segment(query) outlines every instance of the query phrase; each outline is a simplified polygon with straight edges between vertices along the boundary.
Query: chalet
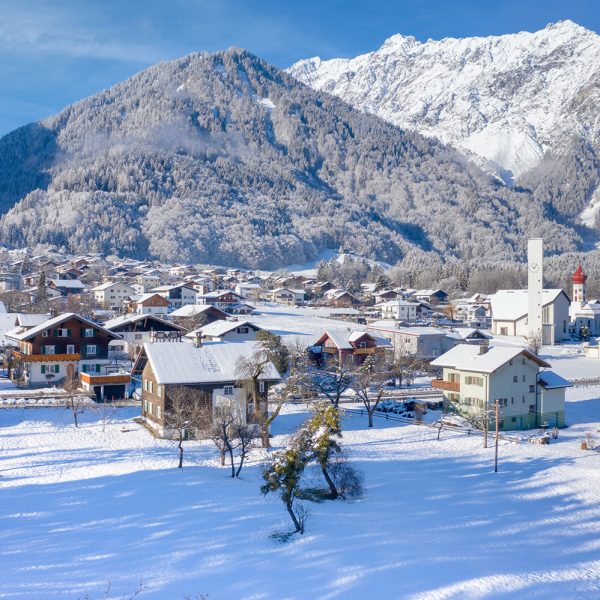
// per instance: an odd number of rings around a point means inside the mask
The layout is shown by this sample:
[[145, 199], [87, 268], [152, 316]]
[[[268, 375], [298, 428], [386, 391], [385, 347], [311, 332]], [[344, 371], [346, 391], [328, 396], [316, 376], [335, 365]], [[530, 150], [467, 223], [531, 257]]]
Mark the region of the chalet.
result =
[[[492, 318], [492, 333], [495, 335], [527, 337], [529, 332], [527, 323], [528, 313], [528, 290], [501, 290], [491, 296]], [[562, 289], [545, 289], [542, 293], [542, 301], [543, 307], [542, 314], [543, 344], [554, 344], [569, 338], [568, 328], [570, 299]]]
[[235, 286], [235, 292], [240, 296], [245, 299], [259, 299], [261, 294], [263, 290], [261, 285], [256, 283], [243, 282], [239, 283]]
[[269, 301], [281, 304], [290, 305], [299, 305], [303, 304], [305, 297], [305, 291], [301, 290], [291, 289], [283, 287], [281, 287], [267, 291], [265, 294], [266, 299]]
[[228, 313], [231, 315], [250, 315], [256, 313], [256, 309], [254, 306], [244, 303], [237, 303], [239, 304], [232, 305], [227, 308]]
[[346, 332], [331, 330], [323, 333], [309, 349], [315, 358], [324, 363], [331, 361], [341, 367], [349, 367], [361, 365], [368, 356], [373, 356], [379, 361], [383, 360], [385, 347], [376, 337], [365, 331], [358, 331]]
[[[529, 429], [541, 426], [561, 427], [565, 424], [564, 411], [565, 388], [570, 387], [570, 383], [553, 372], [547, 370], [551, 365], [526, 349], [512, 347], [488, 347], [461, 344], [431, 362], [432, 366], [443, 368], [442, 379], [433, 380], [432, 386], [443, 391], [444, 398], [461, 413], [472, 414], [492, 410], [497, 399], [500, 406], [499, 430]], [[489, 428], [496, 427], [493, 418]]]
[[376, 304], [379, 304], [391, 301], [397, 299], [399, 295], [396, 291], [387, 289], [389, 290], [381, 290], [373, 293], [374, 299]]
[[241, 296], [229, 290], [217, 290], [203, 295], [198, 298], [198, 304], [211, 305], [226, 311], [231, 306], [239, 304], [242, 299]]
[[187, 334], [186, 337], [193, 339], [200, 339], [207, 342], [231, 342], [252, 341], [256, 339], [256, 334], [263, 329], [257, 325], [247, 321], [227, 321], [219, 320], [201, 327]]
[[107, 282], [94, 287], [91, 291], [93, 292], [95, 301], [103, 308], [107, 308], [120, 309], [126, 299], [135, 294], [135, 291], [133, 287], [124, 283], [118, 282]]
[[76, 279], [51, 279], [48, 283], [49, 287], [59, 292], [63, 297], [68, 295], [79, 294], [83, 293], [85, 291], [86, 287], [80, 280]]
[[176, 309], [186, 305], [196, 304], [196, 299], [197, 295], [195, 290], [187, 285], [179, 283], [181, 284], [163, 286], [152, 289], [152, 292], [157, 293], [167, 300], [175, 310]]
[[134, 314], [136, 313], [117, 317], [117, 318], [107, 321], [104, 325], [105, 329], [119, 335], [126, 344], [124, 350], [134, 356], [139, 352], [144, 343], [153, 341], [158, 338], [157, 334], [163, 334], [168, 333], [174, 338], [180, 339], [184, 329], [174, 323], [165, 320], [158, 315], [148, 314]]
[[112, 340], [119, 339], [118, 335], [88, 320], [73, 313], [65, 313], [45, 321], [20, 333], [11, 334], [11, 338], [18, 344], [18, 350], [12, 352], [12, 367], [10, 371], [10, 379], [22, 385], [37, 386], [60, 382], [75, 377], [79, 373], [91, 373], [100, 372], [103, 365], [109, 362], [109, 344]]
[[134, 312], [140, 314], [145, 314], [166, 315], [169, 311], [171, 304], [170, 302], [158, 293], [147, 293], [139, 296], [137, 295], [132, 296], [126, 304], [128, 312]]
[[206, 325], [215, 321], [224, 320], [228, 319], [228, 314], [216, 307], [211, 305], [186, 305], [170, 313], [169, 317], [176, 323], [181, 324], [190, 319], [202, 317]]
[[329, 291], [335, 288], [333, 284], [328, 281], [317, 281], [313, 286], [313, 292], [318, 295]]
[[[148, 425], [152, 427], [161, 435], [169, 438], [172, 434], [164, 417], [168, 414], [174, 398], [178, 391], [184, 390], [193, 397], [197, 397], [205, 404], [208, 419], [215, 418], [223, 409], [238, 413], [246, 422], [252, 422], [254, 407], [247, 390], [240, 382], [237, 366], [241, 358], [251, 358], [256, 350], [255, 342], [205, 344], [199, 347], [186, 341], [161, 344], [145, 344], [143, 351], [145, 358], [145, 365], [142, 372], [142, 416]], [[265, 370], [258, 380], [258, 391], [260, 402], [259, 410], [264, 414], [268, 411], [268, 388], [280, 380], [280, 376], [273, 364], [268, 362]]]
[[418, 290], [414, 292], [413, 297], [417, 300], [423, 301], [431, 305], [445, 304], [448, 300], [448, 294], [442, 290], [438, 289], [430, 289], [426, 290]]
[[345, 290], [331, 290], [325, 294], [326, 299], [327, 303], [331, 306], [342, 308], [348, 308], [357, 305], [361, 304], [361, 300], [349, 292]]

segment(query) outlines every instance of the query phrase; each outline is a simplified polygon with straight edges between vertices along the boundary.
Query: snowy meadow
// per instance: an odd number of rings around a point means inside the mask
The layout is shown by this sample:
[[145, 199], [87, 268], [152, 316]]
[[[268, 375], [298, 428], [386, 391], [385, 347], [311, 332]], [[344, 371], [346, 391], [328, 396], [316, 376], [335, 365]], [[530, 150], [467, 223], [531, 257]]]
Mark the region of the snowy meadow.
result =
[[[571, 424], [549, 447], [503, 439], [500, 448], [500, 472], [493, 473], [493, 448], [484, 449], [481, 436], [444, 428], [439, 442], [434, 428], [376, 419], [376, 427], [368, 431], [366, 416], [346, 414], [343, 441], [365, 480], [365, 494], [360, 500], [307, 503], [310, 513], [306, 533], [281, 543], [272, 534], [289, 529], [289, 522], [279, 499], [260, 495], [261, 467], [266, 451], [256, 449], [238, 481], [230, 478], [226, 467], [220, 467], [213, 442], [189, 442], [183, 470], [177, 469], [175, 444], [153, 438], [147, 430], [132, 420], [138, 410], [122, 408], [104, 430], [98, 414], [87, 412], [76, 430], [66, 409], [0, 409], [0, 556], [0, 598], [31, 599], [128, 598], [139, 588], [138, 598], [174, 600], [204, 594], [211, 600], [237, 598], [409, 598], [413, 599], [488, 598], [600, 598], [600, 454], [580, 450], [581, 441], [600, 426], [600, 387], [579, 387], [569, 390], [568, 419]], [[307, 414], [304, 407], [291, 406], [275, 421], [273, 447], [281, 447]]]

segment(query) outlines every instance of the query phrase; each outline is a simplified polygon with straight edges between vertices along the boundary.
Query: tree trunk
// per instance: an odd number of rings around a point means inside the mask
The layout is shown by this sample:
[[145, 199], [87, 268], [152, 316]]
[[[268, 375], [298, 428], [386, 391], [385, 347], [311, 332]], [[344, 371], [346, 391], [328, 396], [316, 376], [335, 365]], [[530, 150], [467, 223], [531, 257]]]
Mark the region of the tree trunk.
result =
[[243, 466], [246, 454], [243, 450], [242, 453], [240, 457], [240, 462], [237, 470], [235, 474], [235, 477], [238, 479]]
[[299, 533], [303, 534], [303, 531], [301, 526], [293, 510], [291, 501], [286, 503], [286, 508], [294, 524], [295, 528], [295, 532], [299, 532]]
[[330, 489], [330, 495], [332, 499], [337, 499], [339, 495], [339, 494], [335, 485], [333, 481], [329, 475], [326, 469], [323, 465], [321, 465], [321, 469], [324, 477]]
[[367, 408], [368, 416], [368, 427], [371, 428], [373, 427], [373, 411], [368, 409]]
[[227, 443], [227, 449], [230, 459], [231, 473], [231, 477], [234, 478], [235, 476], [235, 467], [233, 449], [231, 445]]
[[266, 424], [261, 426], [261, 441], [262, 447], [267, 449], [271, 448], [271, 446], [269, 436], [269, 428], [268, 424]]
[[183, 444], [182, 446], [183, 438], [183, 431], [181, 430], [180, 429], [179, 436], [178, 446], [179, 450], [179, 461], [178, 468], [182, 468], [183, 464]]
[[220, 462], [221, 466], [224, 466], [225, 464], [225, 452], [226, 451], [222, 450], [220, 452]]
[[438, 428], [437, 439], [438, 442], [440, 440], [440, 436], [442, 429], [443, 425], [441, 421], [440, 424]]
[[72, 410], [74, 421], [75, 426], [77, 429], [78, 425], [78, 412], [76, 407], [72, 404]]

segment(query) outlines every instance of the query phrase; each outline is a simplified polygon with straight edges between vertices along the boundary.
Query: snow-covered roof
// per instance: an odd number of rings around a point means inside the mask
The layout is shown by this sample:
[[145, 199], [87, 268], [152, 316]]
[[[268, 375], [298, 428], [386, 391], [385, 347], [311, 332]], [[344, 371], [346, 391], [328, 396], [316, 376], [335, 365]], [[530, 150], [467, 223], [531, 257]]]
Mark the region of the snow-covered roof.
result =
[[106, 321], [104, 324], [105, 329], [112, 330], [117, 327], [146, 319], [169, 325], [174, 328], [184, 330], [181, 327], [154, 314], [146, 314], [132, 313], [125, 315], [121, 315], [113, 319]]
[[130, 285], [122, 282], [106, 282], [104, 283], [99, 285], [91, 289], [93, 290], [90, 291], [103, 291], [109, 289], [114, 286], [119, 285], [123, 285], [128, 287], [132, 289]]
[[150, 293], [146, 293], [139, 295], [131, 296], [132, 300], [135, 300], [136, 303], [141, 304], [142, 304], [148, 300], [156, 296], [158, 296], [163, 300], [168, 301], [163, 297], [159, 294], [155, 292], [148, 292]]
[[51, 279], [51, 282], [57, 287], [75, 289], [84, 289], [85, 285], [77, 279]]
[[[495, 294], [490, 297], [492, 312], [494, 320], [511, 321], [516, 321], [526, 316], [528, 312], [528, 290], [500, 290]], [[560, 294], [564, 294], [563, 289], [544, 289], [542, 293], [542, 302], [543, 306], [550, 304], [556, 300]]]
[[209, 311], [217, 311], [221, 313], [225, 316], [227, 315], [218, 308], [211, 305], [203, 304], [205, 305], [196, 305], [188, 304], [190, 305], [185, 305], [170, 313], [171, 317], [192, 317], [203, 313]]
[[476, 345], [463, 344], [459, 344], [430, 363], [433, 366], [453, 368], [457, 370], [478, 372], [485, 373], [493, 373], [501, 367], [521, 354], [543, 367], [550, 367], [550, 365], [529, 351], [522, 348], [514, 347], [493, 347], [483, 353], [481, 347]]
[[569, 387], [573, 387], [571, 383], [556, 373], [552, 371], [543, 371], [539, 373], [538, 378], [541, 385], [546, 389], [559, 389]]
[[11, 338], [20, 341], [28, 339], [35, 336], [43, 331], [58, 325], [71, 318], [76, 318], [89, 325], [104, 332], [113, 338], [119, 338], [120, 336], [89, 320], [81, 316], [74, 313], [64, 313], [53, 318], [45, 320], [44, 322], [30, 329], [28, 329], [19, 334], [11, 335]]
[[[172, 342], [168, 343], [145, 343], [144, 348], [149, 362], [158, 384], [188, 384], [232, 382], [239, 380], [237, 369], [240, 358], [251, 359], [257, 347], [257, 342], [249, 342], [233, 343], [223, 342], [207, 343], [199, 347], [187, 342]], [[269, 362], [266, 366], [265, 372], [258, 378], [264, 380], [279, 380], [280, 376], [273, 364]]]
[[451, 330], [447, 332], [447, 336], [453, 339], [463, 340], [468, 338], [473, 334], [477, 333], [485, 339], [491, 339], [492, 336], [478, 329], [474, 328], [456, 328], [458, 329]]
[[210, 337], [219, 337], [239, 327], [248, 327], [258, 331], [262, 330], [262, 328], [255, 324], [248, 321], [234, 321], [218, 320], [199, 328], [195, 331], [188, 334], [188, 336], [195, 337], [196, 332], [200, 332], [203, 336]]
[[16, 317], [15, 323], [20, 326], [25, 328], [29, 328], [34, 327], [44, 322], [49, 319], [49, 314], [27, 313], [19, 313]]

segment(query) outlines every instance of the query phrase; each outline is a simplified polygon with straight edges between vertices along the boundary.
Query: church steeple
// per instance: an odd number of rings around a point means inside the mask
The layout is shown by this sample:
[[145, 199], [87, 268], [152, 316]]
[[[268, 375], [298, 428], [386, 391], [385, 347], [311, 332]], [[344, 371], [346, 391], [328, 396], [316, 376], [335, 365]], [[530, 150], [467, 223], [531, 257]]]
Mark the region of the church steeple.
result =
[[581, 264], [579, 264], [577, 269], [572, 276], [573, 286], [573, 303], [577, 309], [581, 308], [586, 302], [586, 287], [587, 275], [583, 271]]

